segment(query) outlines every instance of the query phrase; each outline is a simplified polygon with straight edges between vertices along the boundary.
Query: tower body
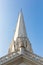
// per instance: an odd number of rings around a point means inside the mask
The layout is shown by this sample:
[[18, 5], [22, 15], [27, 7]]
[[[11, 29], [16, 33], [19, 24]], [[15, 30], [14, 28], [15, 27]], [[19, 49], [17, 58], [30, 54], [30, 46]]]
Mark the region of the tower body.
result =
[[8, 50], [8, 54], [5, 56], [1, 58], [0, 59], [0, 65], [43, 65], [43, 58], [35, 54], [34, 54], [32, 49], [31, 44], [27, 36], [26, 31], [24, 20], [22, 11], [20, 11], [18, 18], [17, 24], [14, 36], [12, 41], [10, 45]]

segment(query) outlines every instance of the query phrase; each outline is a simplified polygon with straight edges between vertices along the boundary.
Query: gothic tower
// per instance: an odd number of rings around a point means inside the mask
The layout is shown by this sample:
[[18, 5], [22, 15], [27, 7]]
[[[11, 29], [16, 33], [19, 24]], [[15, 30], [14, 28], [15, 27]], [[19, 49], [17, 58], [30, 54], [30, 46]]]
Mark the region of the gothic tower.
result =
[[10, 45], [8, 50], [8, 54], [7, 55], [0, 58], [0, 65], [43, 65], [43, 58], [35, 54], [34, 53], [32, 49], [31, 44], [27, 36], [26, 31], [24, 20], [22, 10], [21, 10], [19, 14], [16, 28], [14, 36], [12, 41]]

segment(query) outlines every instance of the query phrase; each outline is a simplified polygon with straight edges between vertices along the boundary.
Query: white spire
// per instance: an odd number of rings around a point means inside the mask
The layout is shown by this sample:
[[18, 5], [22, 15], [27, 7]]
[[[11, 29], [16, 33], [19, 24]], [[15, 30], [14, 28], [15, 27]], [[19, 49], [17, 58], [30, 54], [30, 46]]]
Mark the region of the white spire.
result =
[[8, 51], [10, 52], [8, 53], [18, 51], [21, 53], [24, 53], [24, 49], [29, 50], [27, 51], [33, 52], [32, 49], [31, 44], [27, 37], [26, 30], [25, 26], [24, 21], [22, 10], [21, 10], [19, 14], [19, 15], [16, 28], [15, 32], [14, 37], [11, 43]]
[[15, 33], [14, 37], [14, 41], [16, 41], [17, 37], [27, 37], [26, 31], [25, 28], [24, 20], [22, 10], [21, 10], [19, 14], [17, 24]]

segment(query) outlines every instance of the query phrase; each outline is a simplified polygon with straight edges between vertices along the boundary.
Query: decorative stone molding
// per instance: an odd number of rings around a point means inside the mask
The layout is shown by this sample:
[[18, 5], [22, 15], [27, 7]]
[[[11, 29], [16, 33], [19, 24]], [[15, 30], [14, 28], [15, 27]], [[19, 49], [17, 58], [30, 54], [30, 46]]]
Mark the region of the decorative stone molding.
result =
[[15, 43], [14, 44], [14, 49], [17, 49], [14, 51], [19, 50], [21, 49], [19, 48], [23, 48], [31, 52], [33, 52], [29, 41], [28, 41], [27, 37], [18, 37]]

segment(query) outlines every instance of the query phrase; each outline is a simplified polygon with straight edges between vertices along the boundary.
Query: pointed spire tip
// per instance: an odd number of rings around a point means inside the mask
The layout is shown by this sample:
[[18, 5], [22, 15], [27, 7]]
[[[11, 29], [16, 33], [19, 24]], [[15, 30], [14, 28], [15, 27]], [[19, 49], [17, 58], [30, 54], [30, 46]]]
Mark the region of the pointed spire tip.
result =
[[22, 7], [20, 11], [21, 13], [22, 11]]

